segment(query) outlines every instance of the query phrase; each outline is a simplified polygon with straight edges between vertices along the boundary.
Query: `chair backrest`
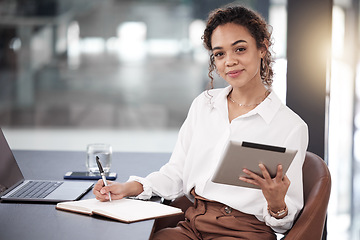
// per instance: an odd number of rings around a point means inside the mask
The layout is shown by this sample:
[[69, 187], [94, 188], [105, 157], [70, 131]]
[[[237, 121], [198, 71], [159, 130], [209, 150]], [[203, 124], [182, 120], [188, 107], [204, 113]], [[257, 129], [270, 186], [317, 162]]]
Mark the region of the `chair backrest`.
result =
[[[285, 237], [286, 240], [320, 240], [322, 237], [330, 194], [331, 186], [331, 178], [330, 173], [326, 164], [320, 157], [313, 153], [307, 151], [306, 155], [302, 171], [303, 171], [303, 184], [304, 206], [293, 227], [288, 232]], [[171, 217], [156, 219], [153, 228], [153, 233], [166, 227], [172, 227], [176, 226], [177, 222], [184, 219], [184, 216], [178, 216], [176, 217]], [[177, 199], [171, 203], [172, 206], [179, 207], [185, 212], [188, 207], [193, 204], [184, 196]]]
[[307, 151], [303, 168], [303, 182], [304, 206], [293, 227], [289, 231], [285, 238], [291, 240], [303, 239], [310, 240], [318, 240], [322, 239], [323, 232], [327, 211], [331, 188], [331, 176], [328, 168], [325, 162], [320, 157], [313, 153]]

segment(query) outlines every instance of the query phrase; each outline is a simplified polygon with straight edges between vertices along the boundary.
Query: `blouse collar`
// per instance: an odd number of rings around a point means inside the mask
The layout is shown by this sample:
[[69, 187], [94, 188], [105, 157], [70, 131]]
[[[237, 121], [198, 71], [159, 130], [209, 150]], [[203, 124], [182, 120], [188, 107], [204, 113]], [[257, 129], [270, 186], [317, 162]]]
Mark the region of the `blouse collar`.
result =
[[[240, 118], [244, 118], [252, 116], [257, 114], [262, 117], [267, 124], [271, 122], [274, 117], [276, 113], [280, 108], [283, 103], [281, 101], [274, 91], [272, 90], [269, 95], [265, 98], [265, 100], [252, 110], [245, 114], [239, 117]], [[213, 97], [211, 101], [212, 108], [220, 109], [224, 109], [225, 106], [226, 114], [228, 114], [227, 107], [227, 97], [230, 92], [233, 88], [231, 86], [227, 86], [220, 91], [218, 95]]]

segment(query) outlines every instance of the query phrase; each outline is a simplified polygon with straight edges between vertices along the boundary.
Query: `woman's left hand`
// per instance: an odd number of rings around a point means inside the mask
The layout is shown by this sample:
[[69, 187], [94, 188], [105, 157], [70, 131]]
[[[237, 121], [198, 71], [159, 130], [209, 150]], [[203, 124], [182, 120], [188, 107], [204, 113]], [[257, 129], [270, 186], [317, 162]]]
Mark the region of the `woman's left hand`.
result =
[[243, 169], [243, 172], [247, 174], [250, 178], [244, 177], [240, 177], [239, 179], [245, 182], [259, 186], [261, 189], [265, 198], [266, 198], [269, 208], [274, 212], [284, 209], [286, 205], [285, 202], [285, 196], [290, 185], [290, 181], [284, 173], [283, 175], [283, 170], [282, 165], [278, 165], [276, 177], [272, 178], [266, 168], [263, 164], [259, 164], [263, 177], [260, 176], [252, 172], [247, 169]]

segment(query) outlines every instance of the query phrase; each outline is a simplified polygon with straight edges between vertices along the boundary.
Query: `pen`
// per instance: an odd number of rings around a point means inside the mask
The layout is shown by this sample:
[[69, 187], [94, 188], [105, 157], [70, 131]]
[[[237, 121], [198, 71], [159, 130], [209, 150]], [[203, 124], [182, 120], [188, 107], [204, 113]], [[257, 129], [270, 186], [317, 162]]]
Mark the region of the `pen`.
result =
[[[96, 156], [96, 160], [100, 173], [101, 176], [103, 181], [104, 185], [107, 186], [106, 178], [101, 164], [99, 160], [99, 158], [100, 157]], [[109, 199], [111, 202], [111, 195], [109, 191]]]

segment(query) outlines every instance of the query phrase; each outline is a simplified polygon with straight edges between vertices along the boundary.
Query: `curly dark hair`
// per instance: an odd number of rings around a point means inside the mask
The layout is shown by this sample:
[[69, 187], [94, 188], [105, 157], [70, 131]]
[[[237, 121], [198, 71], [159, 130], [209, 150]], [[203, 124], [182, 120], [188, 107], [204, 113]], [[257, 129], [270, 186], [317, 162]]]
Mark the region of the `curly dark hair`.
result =
[[[271, 34], [268, 30], [269, 26], [263, 18], [258, 14], [253, 11], [246, 8], [242, 6], [228, 6], [228, 7], [216, 9], [210, 13], [204, 33], [202, 37], [205, 48], [210, 51], [212, 50], [211, 39], [212, 34], [215, 29], [219, 26], [228, 23], [233, 23], [238, 24], [246, 28], [250, 33], [255, 40], [258, 49], [263, 48], [266, 50], [266, 53], [262, 60], [260, 70], [260, 74], [264, 85], [271, 87], [273, 80], [273, 71], [271, 66], [273, 61], [271, 53], [269, 49], [272, 44], [271, 39]], [[213, 83], [214, 79], [212, 74], [216, 67], [214, 61], [214, 57], [212, 53], [210, 54], [209, 71], [208, 76], [211, 78], [210, 87], [213, 88]]]

